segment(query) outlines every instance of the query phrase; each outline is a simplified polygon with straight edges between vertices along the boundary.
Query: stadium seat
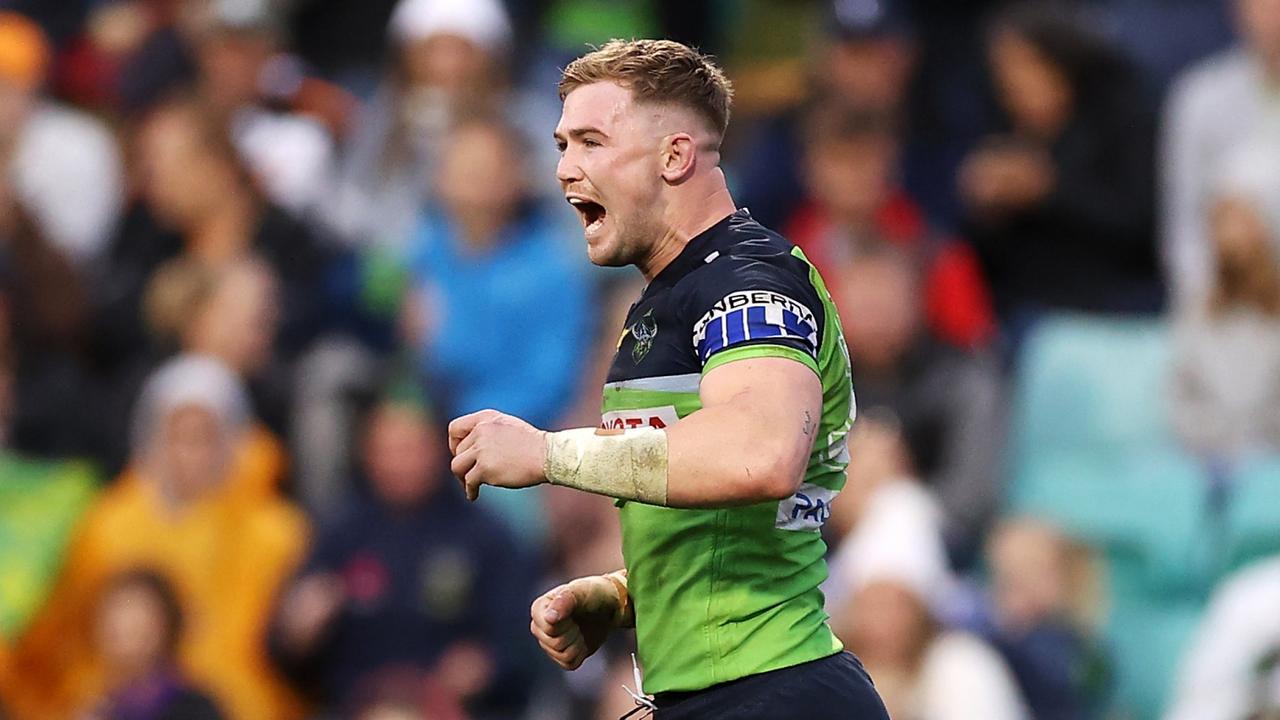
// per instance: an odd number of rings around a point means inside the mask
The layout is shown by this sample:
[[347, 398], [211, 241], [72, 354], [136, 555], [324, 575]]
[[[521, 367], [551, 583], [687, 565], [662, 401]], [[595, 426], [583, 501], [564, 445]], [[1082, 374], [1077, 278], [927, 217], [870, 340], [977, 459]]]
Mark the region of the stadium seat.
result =
[[1012, 512], [1050, 519], [1071, 535], [1098, 547], [1107, 557], [1113, 592], [1127, 594], [1198, 593], [1215, 576], [1214, 556], [1202, 541], [1206, 531], [1206, 473], [1197, 460], [1172, 448], [1143, 450], [1112, 458], [1064, 454], [1042, 458], [1028, 468], [1011, 487], [1007, 506]]
[[1250, 460], [1235, 474], [1233, 490], [1227, 514], [1227, 558], [1226, 569], [1229, 573], [1261, 557], [1280, 553], [1280, 455]]
[[1017, 378], [1011, 456], [1015, 477], [1048, 453], [1068, 452], [1113, 455], [1148, 447], [1167, 447], [1173, 444], [1166, 405], [1170, 351], [1166, 326], [1158, 321], [1106, 319], [1060, 316], [1044, 320], [1027, 341]]
[[1139, 602], [1134, 599], [1115, 601], [1105, 630], [1108, 644], [1112, 652], [1113, 693], [1110, 716], [1140, 720], [1159, 720], [1169, 700], [1178, 665], [1202, 616], [1203, 603], [1193, 598], [1187, 599]]
[[1200, 462], [1177, 447], [1169, 427], [1165, 403], [1169, 361], [1167, 334], [1161, 322], [1059, 317], [1045, 321], [1028, 341], [1018, 378], [1013, 412], [1007, 504], [1011, 510], [1049, 518], [1080, 539], [1096, 544], [1108, 557], [1117, 591], [1158, 593], [1192, 591], [1206, 585], [1213, 577], [1212, 559], [1200, 539], [1206, 528], [1207, 472]]
[[1026, 342], [1016, 382], [1010, 439], [1006, 503], [1009, 511], [1049, 518], [1074, 536], [1097, 547], [1105, 557], [1110, 609], [1104, 630], [1114, 656], [1115, 710], [1120, 717], [1156, 720], [1166, 700], [1176, 663], [1199, 616], [1212, 582], [1221, 571], [1221, 525], [1208, 507], [1209, 472], [1201, 461], [1181, 450], [1171, 431], [1167, 403], [1171, 353], [1166, 326], [1156, 321], [1066, 317], [1047, 319]]

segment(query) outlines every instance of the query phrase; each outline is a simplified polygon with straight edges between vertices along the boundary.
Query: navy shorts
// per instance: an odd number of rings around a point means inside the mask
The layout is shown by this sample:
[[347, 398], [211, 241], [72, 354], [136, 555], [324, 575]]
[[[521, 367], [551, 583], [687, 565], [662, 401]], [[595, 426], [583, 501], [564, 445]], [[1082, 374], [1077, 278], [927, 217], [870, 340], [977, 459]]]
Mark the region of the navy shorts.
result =
[[660, 693], [654, 698], [658, 707], [653, 720], [841, 720], [888, 720], [887, 712], [862, 664], [850, 652], [842, 652], [831, 656], [790, 667], [750, 676], [697, 691]]

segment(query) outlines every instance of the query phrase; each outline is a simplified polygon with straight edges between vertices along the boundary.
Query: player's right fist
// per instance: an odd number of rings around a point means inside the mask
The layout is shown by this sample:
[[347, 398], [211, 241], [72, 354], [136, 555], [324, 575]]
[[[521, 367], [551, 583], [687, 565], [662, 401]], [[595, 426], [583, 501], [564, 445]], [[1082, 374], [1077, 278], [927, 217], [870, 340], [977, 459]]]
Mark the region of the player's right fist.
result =
[[545, 653], [564, 669], [575, 670], [602, 645], [611, 629], [623, 626], [627, 621], [627, 605], [620, 582], [604, 576], [592, 576], [577, 579], [552, 589], [535, 600], [531, 607], [531, 631]]

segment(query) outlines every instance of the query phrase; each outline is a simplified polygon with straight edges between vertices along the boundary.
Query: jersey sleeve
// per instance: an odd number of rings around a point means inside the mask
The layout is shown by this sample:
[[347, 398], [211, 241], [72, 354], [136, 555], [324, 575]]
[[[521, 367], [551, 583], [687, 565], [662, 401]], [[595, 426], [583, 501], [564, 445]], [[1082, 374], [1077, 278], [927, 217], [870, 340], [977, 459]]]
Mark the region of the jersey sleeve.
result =
[[755, 259], [725, 257], [714, 260], [688, 276], [689, 286], [682, 306], [691, 331], [690, 343], [704, 373], [733, 360], [761, 357], [784, 357], [796, 360], [818, 372], [817, 360], [823, 323], [823, 306], [808, 278], [804, 261], [788, 257], [778, 263]]

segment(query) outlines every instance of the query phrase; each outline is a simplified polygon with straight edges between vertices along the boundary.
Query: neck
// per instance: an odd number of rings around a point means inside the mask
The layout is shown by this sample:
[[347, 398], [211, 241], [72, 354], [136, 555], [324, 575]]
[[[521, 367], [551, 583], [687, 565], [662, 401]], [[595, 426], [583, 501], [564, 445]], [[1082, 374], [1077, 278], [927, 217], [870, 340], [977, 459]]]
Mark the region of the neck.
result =
[[722, 172], [717, 168], [700, 188], [689, 188], [684, 198], [678, 203], [673, 200], [668, 206], [664, 223], [666, 229], [659, 241], [654, 244], [647, 258], [635, 263], [647, 282], [651, 281], [683, 251], [691, 239], [702, 233], [736, 211], [736, 206], [729, 192]]
[[209, 264], [218, 265], [236, 257], [252, 243], [254, 217], [253, 204], [245, 193], [237, 190], [230, 194], [204, 218], [194, 226], [188, 235], [188, 246], [193, 254]]
[[837, 228], [855, 237], [862, 237], [872, 234], [877, 225], [875, 213], [865, 214], [856, 210], [848, 210], [832, 209], [829, 216]]
[[108, 684], [113, 687], [119, 689], [141, 681], [147, 680], [160, 674], [162, 670], [163, 661], [155, 660], [130, 659], [132, 660], [122, 660], [108, 664]]
[[464, 246], [468, 254], [479, 255], [487, 253], [498, 243], [501, 231], [509, 224], [512, 213], [504, 210], [495, 212], [467, 213], [455, 213], [454, 217], [458, 227], [465, 240]]

